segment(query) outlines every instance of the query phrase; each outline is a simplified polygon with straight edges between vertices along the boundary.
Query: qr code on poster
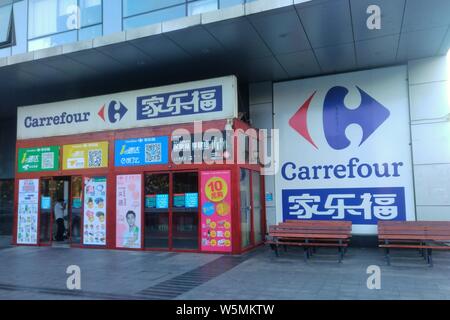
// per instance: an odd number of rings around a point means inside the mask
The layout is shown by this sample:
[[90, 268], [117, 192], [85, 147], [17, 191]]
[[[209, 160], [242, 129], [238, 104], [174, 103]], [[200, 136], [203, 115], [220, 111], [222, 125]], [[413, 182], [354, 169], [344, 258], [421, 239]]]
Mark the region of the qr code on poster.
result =
[[160, 162], [162, 161], [161, 152], [161, 143], [151, 143], [145, 145], [145, 162], [147, 163], [156, 162]]
[[90, 168], [101, 167], [102, 163], [102, 151], [100, 150], [89, 150], [88, 153], [88, 167]]
[[41, 165], [42, 169], [53, 169], [54, 167], [54, 153], [49, 152], [47, 153], [42, 153], [42, 156], [41, 161], [42, 161]]

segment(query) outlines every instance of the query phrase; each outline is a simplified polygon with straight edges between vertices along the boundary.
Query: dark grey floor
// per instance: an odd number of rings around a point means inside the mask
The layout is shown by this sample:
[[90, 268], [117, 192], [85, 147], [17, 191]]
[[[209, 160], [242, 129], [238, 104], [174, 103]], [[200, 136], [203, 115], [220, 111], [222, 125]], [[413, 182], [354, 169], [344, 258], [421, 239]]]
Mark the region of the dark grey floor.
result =
[[[350, 248], [342, 264], [338, 264], [336, 250], [330, 249], [320, 249], [306, 264], [301, 250], [292, 249], [276, 258], [271, 250], [263, 247], [241, 256], [229, 256], [201, 254], [158, 252], [139, 252], [57, 248], [3, 247], [0, 251], [0, 299], [196, 299], [200, 300], [219, 299], [231, 300], [246, 299], [380, 299], [450, 299], [450, 252], [434, 252], [434, 268], [429, 268], [417, 251], [392, 251], [392, 266], [386, 266], [381, 251], [375, 248]], [[81, 269], [81, 291], [71, 291], [66, 288], [66, 268], [70, 265], [78, 265]], [[369, 276], [366, 272], [369, 265], [375, 265], [381, 267], [381, 290], [368, 290], [366, 283]]]

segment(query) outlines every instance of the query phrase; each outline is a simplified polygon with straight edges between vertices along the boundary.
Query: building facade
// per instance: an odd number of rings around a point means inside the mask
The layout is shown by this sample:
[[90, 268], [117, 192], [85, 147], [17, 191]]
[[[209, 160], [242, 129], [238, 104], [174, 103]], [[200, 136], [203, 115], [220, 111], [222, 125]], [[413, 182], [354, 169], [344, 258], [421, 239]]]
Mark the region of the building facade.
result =
[[[10, 134], [24, 123], [16, 110], [26, 110], [28, 106], [56, 104], [62, 111], [69, 101], [126, 92], [234, 75], [237, 79], [236, 117], [256, 128], [268, 130], [271, 168], [264, 177], [264, 227], [288, 219], [352, 220], [354, 234], [375, 235], [377, 220], [450, 220], [450, 190], [446, 187], [449, 176], [450, 155], [447, 151], [450, 101], [450, 65], [448, 53], [450, 46], [450, 3], [445, 0], [422, 1], [418, 0], [195, 0], [147, 1], [125, 0], [23, 0], [0, 2], [0, 76], [5, 84], [0, 88], [2, 128], [0, 139], [3, 143], [1, 175], [2, 180], [1, 217], [17, 215], [17, 200], [11, 199], [14, 182], [19, 188], [18, 153], [20, 148], [44, 147], [24, 142], [34, 136], [22, 137]], [[12, 219], [3, 218], [12, 230], [18, 230]], [[253, 225], [251, 235], [253, 244], [258, 244]], [[74, 126], [67, 135], [77, 134]], [[63, 131], [53, 138], [66, 136]], [[236, 225], [240, 216], [235, 212]]]

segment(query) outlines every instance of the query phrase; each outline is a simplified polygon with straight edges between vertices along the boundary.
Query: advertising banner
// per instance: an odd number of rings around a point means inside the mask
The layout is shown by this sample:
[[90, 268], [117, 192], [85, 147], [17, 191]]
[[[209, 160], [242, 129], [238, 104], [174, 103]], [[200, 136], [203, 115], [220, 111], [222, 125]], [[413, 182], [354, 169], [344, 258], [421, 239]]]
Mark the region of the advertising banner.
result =
[[231, 243], [232, 238], [231, 221], [231, 175], [230, 171], [203, 171], [201, 174], [201, 202], [202, 206], [201, 219], [201, 251], [224, 252], [231, 252], [232, 248]]
[[37, 244], [38, 209], [39, 185], [39, 179], [31, 179], [29, 180], [19, 180], [18, 205], [18, 217], [17, 244]]
[[63, 170], [89, 169], [96, 168], [104, 168], [108, 167], [108, 142], [92, 142], [94, 143], [89, 143], [69, 145], [63, 145]]
[[142, 194], [141, 190], [142, 182], [142, 176], [138, 174], [136, 175], [118, 175], [116, 182], [116, 247], [121, 248], [142, 248], [141, 239], [141, 218]]
[[232, 76], [218, 78], [133, 91], [39, 105], [18, 108], [18, 123], [17, 136], [18, 140], [105, 131], [164, 125], [224, 119], [237, 118], [237, 78]]
[[115, 166], [121, 166], [125, 167], [130, 166], [155, 165], [168, 164], [168, 137], [150, 137], [148, 138], [140, 138], [125, 140], [119, 140], [115, 141]]
[[91, 178], [85, 178], [84, 197], [83, 242], [84, 245], [89, 245], [106, 246], [106, 218], [107, 210], [106, 212], [107, 199], [106, 195], [107, 185], [107, 181], [105, 177], [95, 177]]
[[413, 189], [408, 100], [407, 69], [403, 66], [365, 71], [274, 84], [275, 128], [280, 129], [280, 141], [290, 141], [280, 144], [280, 170], [275, 179], [276, 188], [277, 221], [294, 220], [347, 220], [353, 222], [353, 232], [357, 234], [375, 234], [378, 220], [413, 220], [415, 216]]
[[59, 154], [60, 146], [48, 146], [50, 147], [30, 148], [19, 148], [18, 153], [18, 172], [21, 173], [31, 172], [50, 171], [54, 171], [59, 170]]

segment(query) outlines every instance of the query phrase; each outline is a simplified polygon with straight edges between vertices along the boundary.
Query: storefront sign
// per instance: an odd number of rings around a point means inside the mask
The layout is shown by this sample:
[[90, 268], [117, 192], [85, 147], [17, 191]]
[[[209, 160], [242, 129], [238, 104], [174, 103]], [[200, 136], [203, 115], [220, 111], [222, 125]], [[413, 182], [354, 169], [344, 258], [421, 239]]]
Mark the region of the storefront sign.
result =
[[224, 252], [231, 252], [232, 248], [231, 243], [231, 175], [230, 171], [205, 171], [201, 173], [201, 202], [202, 206], [201, 223], [201, 247], [202, 251]]
[[116, 193], [116, 247], [121, 248], [141, 248], [141, 185], [142, 176], [138, 174], [136, 175], [121, 175], [117, 176]]
[[49, 146], [51, 147], [27, 148], [20, 148], [18, 151], [18, 172], [21, 173], [29, 172], [50, 171], [54, 171], [59, 169], [59, 146]]
[[107, 199], [106, 194], [107, 187], [106, 178], [102, 177], [95, 177], [93, 178], [85, 178], [84, 201], [84, 217], [83, 221], [84, 225], [83, 242], [84, 245], [95, 245], [102, 246], [106, 245], [106, 223], [107, 213], [106, 209]]
[[[178, 164], [185, 163], [189, 164], [195, 162], [201, 163], [203, 160], [220, 161], [220, 160], [225, 161], [225, 151], [232, 151], [232, 147], [227, 145], [227, 138], [226, 133], [224, 130], [221, 137], [215, 137], [213, 136], [210, 138], [204, 135], [197, 141], [194, 135], [190, 135], [189, 139], [184, 139], [188, 137], [173, 135], [172, 138], [172, 152], [171, 154], [173, 162]], [[206, 152], [209, 154], [207, 158]]]
[[212, 79], [160, 87], [67, 101], [18, 108], [18, 123], [17, 138], [21, 140], [32, 138], [67, 135], [104, 131], [173, 124], [224, 119], [237, 118], [237, 79], [233, 76]]
[[168, 164], [168, 137], [150, 137], [148, 138], [141, 138], [125, 140], [119, 140], [115, 142], [115, 166], [131, 166], [154, 165]]
[[38, 179], [32, 179], [30, 180], [19, 180], [18, 205], [18, 215], [17, 244], [37, 244], [37, 233], [38, 213], [39, 181]]
[[108, 142], [92, 142], [94, 143], [89, 143], [70, 145], [63, 145], [63, 170], [88, 169], [99, 168], [103, 168], [108, 167]]
[[292, 219], [297, 220], [348, 220], [353, 222], [353, 232], [363, 234], [375, 234], [378, 220], [414, 220], [415, 214], [413, 191], [407, 82], [407, 69], [403, 66], [280, 83], [276, 83], [274, 89], [275, 125], [280, 131], [280, 141], [290, 141], [280, 145], [280, 171], [276, 178], [276, 187], [277, 221]]

